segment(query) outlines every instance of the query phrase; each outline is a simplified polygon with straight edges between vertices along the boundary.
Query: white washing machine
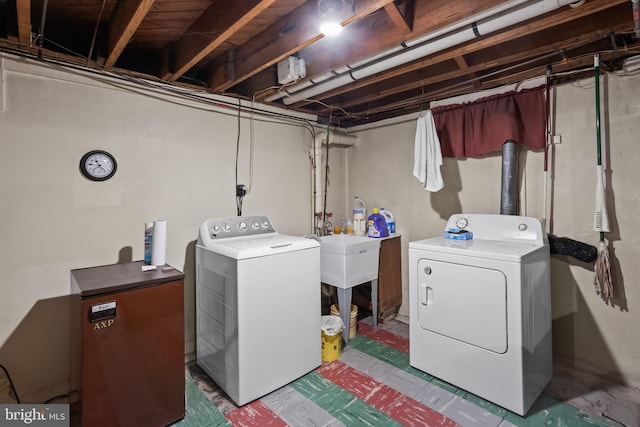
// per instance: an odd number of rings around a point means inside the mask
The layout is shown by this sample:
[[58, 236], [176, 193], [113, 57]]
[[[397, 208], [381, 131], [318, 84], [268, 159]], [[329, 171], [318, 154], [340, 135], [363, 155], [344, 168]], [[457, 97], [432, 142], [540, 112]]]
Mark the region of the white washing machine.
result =
[[[552, 377], [552, 361], [549, 248], [546, 235], [539, 220], [534, 218], [504, 215], [469, 214], [450, 216], [443, 236], [409, 243], [410, 327], [410, 365], [518, 414], [525, 415]], [[449, 229], [464, 229], [473, 233], [471, 240], [452, 240], [444, 236]]]
[[201, 224], [196, 247], [196, 319], [197, 363], [228, 395], [237, 404], [241, 406], [283, 386], [321, 365], [321, 343], [320, 246], [317, 240], [280, 234], [275, 231], [269, 219], [263, 215], [210, 219]]

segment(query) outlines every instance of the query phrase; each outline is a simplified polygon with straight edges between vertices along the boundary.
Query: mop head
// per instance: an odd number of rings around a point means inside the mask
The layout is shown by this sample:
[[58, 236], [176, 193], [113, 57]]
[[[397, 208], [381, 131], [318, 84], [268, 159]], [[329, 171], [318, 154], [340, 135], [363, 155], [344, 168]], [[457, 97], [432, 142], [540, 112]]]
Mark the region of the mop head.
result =
[[598, 255], [595, 264], [595, 270], [594, 284], [596, 288], [596, 292], [604, 299], [609, 299], [613, 297], [613, 290], [608, 251], [607, 246], [605, 241], [601, 241], [598, 250]]

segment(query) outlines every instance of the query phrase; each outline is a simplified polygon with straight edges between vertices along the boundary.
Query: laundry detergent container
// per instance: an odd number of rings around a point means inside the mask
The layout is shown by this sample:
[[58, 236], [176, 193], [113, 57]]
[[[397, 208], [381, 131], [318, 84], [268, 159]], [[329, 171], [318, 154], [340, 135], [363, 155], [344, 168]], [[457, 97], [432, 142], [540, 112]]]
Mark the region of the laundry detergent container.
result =
[[341, 288], [349, 288], [372, 280], [377, 279], [380, 244], [379, 239], [341, 234], [335, 234], [321, 237], [321, 282]]

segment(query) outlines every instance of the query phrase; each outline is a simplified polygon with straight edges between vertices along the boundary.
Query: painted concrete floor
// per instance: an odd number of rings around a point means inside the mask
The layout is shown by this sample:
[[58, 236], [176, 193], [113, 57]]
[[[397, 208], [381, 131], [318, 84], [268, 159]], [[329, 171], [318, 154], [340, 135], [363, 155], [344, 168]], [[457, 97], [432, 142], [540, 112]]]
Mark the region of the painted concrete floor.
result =
[[515, 414], [409, 366], [408, 325], [393, 320], [374, 329], [366, 320], [358, 322], [358, 333], [344, 350], [339, 360], [326, 363], [290, 384], [242, 407], [237, 407], [213, 381], [194, 363], [187, 365], [186, 386], [187, 416], [174, 427], [235, 426], [405, 426], [516, 426], [539, 427], [620, 426], [621, 424], [583, 412], [579, 408], [556, 399], [545, 392], [536, 402], [525, 418]]

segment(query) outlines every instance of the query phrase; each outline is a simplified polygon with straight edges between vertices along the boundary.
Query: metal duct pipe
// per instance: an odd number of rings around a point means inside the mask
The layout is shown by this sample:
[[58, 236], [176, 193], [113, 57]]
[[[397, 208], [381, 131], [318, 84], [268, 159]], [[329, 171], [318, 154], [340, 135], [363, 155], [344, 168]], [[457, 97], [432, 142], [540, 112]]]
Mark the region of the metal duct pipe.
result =
[[518, 180], [518, 146], [516, 142], [512, 140], [507, 140], [502, 147], [502, 178], [501, 201], [501, 209], [500, 214], [505, 215], [518, 215], [518, 190], [517, 186]]

